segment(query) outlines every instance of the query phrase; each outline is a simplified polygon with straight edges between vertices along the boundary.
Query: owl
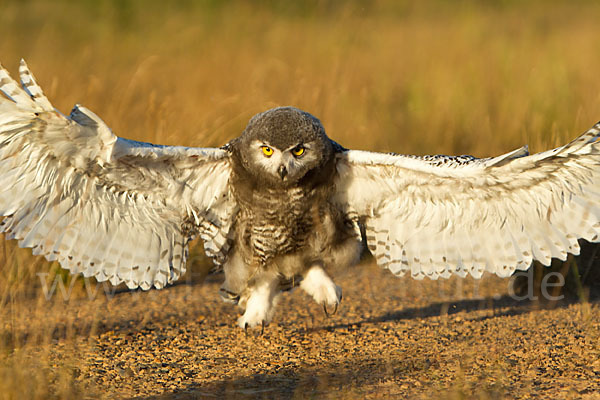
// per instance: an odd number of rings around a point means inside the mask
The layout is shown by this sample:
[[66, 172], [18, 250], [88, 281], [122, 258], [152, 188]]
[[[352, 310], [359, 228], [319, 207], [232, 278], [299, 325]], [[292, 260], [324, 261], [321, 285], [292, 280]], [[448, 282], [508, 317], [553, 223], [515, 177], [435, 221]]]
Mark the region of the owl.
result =
[[600, 232], [600, 124], [565, 146], [530, 156], [526, 146], [498, 157], [481, 159], [468, 156], [412, 156], [349, 150], [328, 138], [319, 119], [294, 107], [277, 107], [254, 116], [239, 137], [219, 148], [194, 148], [154, 145], [117, 137], [96, 114], [77, 104], [67, 118], [55, 109], [45, 96], [24, 61], [20, 61], [20, 86], [0, 66], [0, 169], [0, 230], [9, 238], [49, 260], [57, 260], [64, 269], [116, 285], [124, 282], [130, 289], [164, 288], [185, 273], [188, 241], [200, 237], [206, 253], [225, 274], [220, 296], [241, 308], [240, 328], [263, 326], [271, 320], [280, 292], [298, 286], [323, 305], [326, 313], [336, 312], [343, 293], [330, 277], [331, 269], [354, 265], [367, 248], [379, 264], [399, 277], [408, 273], [415, 279], [470, 275], [479, 279], [485, 271], [504, 277], [529, 268], [534, 259], [548, 266], [553, 258], [565, 260], [568, 253], [579, 254], [578, 238], [597, 243]]

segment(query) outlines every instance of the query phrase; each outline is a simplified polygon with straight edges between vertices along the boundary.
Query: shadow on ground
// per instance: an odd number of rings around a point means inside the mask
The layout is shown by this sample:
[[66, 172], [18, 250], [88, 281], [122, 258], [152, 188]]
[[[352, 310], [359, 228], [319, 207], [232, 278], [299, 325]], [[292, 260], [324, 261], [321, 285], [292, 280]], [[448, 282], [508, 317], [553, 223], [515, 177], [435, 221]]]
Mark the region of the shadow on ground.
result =
[[[340, 324], [310, 328], [303, 331], [310, 332], [323, 330], [334, 331], [332, 330], [358, 328], [365, 324], [376, 324], [404, 320], [411, 320], [446, 315], [451, 315], [463, 312], [488, 311], [486, 315], [468, 318], [472, 321], [481, 321], [495, 317], [521, 315], [535, 310], [565, 308], [582, 301], [573, 296], [568, 296], [559, 301], [540, 301], [520, 300], [508, 295], [504, 295], [498, 298], [490, 297], [478, 299], [469, 299], [446, 302], [435, 302], [423, 307], [409, 307], [398, 311], [388, 312], [378, 316]], [[588, 303], [600, 303], [600, 286], [588, 292]]]
[[343, 398], [350, 395], [359, 396], [367, 393], [369, 385], [379, 382], [384, 377], [391, 377], [408, 370], [425, 370], [431, 366], [422, 361], [416, 362], [409, 359], [405, 360], [400, 363], [381, 359], [366, 359], [358, 361], [354, 360], [343, 364], [337, 364], [325, 363], [317, 368], [289, 368], [283, 367], [274, 374], [257, 374], [212, 382], [205, 385], [193, 384], [175, 391], [156, 396], [138, 397], [134, 399], [168, 400], [173, 399], [202, 399], [207, 398], [230, 399], [312, 398], [325, 396]]
[[[430, 368], [437, 369], [436, 359], [407, 357], [408, 358], [391, 360], [382, 358], [358, 359], [354, 358], [343, 363], [324, 363], [316, 367], [288, 366], [284, 364], [276, 372], [269, 374], [255, 374], [211, 382], [204, 385], [196, 383], [179, 388], [169, 393], [147, 397], [136, 397], [136, 399], [154, 399], [159, 400], [216, 398], [220, 399], [307, 398], [320, 397], [337, 398], [360, 398], [368, 394], [381, 395], [383, 393], [370, 393], [376, 385], [391, 377], [400, 377], [420, 371], [426, 374]], [[413, 320], [462, 313], [474, 313], [478, 311], [488, 311], [486, 315], [466, 316], [471, 321], [481, 321], [494, 318], [524, 314], [543, 309], [560, 309], [578, 303], [578, 299], [570, 298], [559, 302], [543, 304], [526, 300], [517, 300], [509, 296], [503, 296], [499, 298], [488, 298], [450, 302], [436, 302], [423, 307], [412, 307], [393, 312], [387, 312], [372, 318], [359, 319], [353, 322], [296, 329], [295, 334], [302, 337], [309, 337], [313, 332], [344, 330], [353, 331], [369, 324], [377, 325], [384, 323], [405, 320]], [[595, 292], [589, 303], [598, 303], [600, 299]], [[399, 385], [395, 384], [388, 389], [393, 390]], [[400, 392], [386, 393], [400, 396]]]

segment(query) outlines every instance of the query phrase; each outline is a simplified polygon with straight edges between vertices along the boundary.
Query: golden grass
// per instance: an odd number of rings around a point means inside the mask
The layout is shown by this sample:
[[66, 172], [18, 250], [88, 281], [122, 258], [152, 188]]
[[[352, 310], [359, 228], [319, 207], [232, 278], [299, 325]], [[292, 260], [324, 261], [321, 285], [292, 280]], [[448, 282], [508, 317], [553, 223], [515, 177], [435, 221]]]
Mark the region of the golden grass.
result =
[[[356, 1], [340, 6], [335, 1], [294, 3], [263, 1], [252, 6], [242, 1], [165, 2], [155, 1], [109, 2], [28, 1], [0, 2], [0, 60], [15, 74], [20, 57], [26, 59], [54, 105], [65, 113], [78, 101], [99, 114], [120, 136], [157, 143], [196, 146], [218, 146], [239, 135], [251, 115], [277, 105], [294, 105], [320, 117], [330, 136], [347, 147], [421, 154], [445, 153], [487, 156], [505, 152], [528, 142], [535, 152], [567, 141], [600, 119], [600, 45], [597, 38], [600, 7], [593, 2], [477, 2]], [[59, 271], [58, 267], [40, 260], [10, 243], [2, 245], [0, 256], [0, 334], [0, 371], [0, 388], [7, 389], [0, 397], [14, 398], [77, 397], [77, 389], [66, 390], [73, 374], [67, 363], [58, 369], [50, 367], [46, 358], [30, 363], [18, 350], [49, 339], [20, 339], [15, 333], [30, 305], [42, 297], [36, 272]], [[36, 390], [22, 391], [25, 381], [32, 382]], [[47, 370], [63, 370], [58, 378], [49, 376]]]

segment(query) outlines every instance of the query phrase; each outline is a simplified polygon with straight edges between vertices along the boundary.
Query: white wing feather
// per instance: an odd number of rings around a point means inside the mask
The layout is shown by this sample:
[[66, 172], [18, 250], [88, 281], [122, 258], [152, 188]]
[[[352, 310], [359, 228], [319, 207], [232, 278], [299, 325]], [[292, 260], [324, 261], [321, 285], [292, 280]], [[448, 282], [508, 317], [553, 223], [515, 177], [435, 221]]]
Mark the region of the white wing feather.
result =
[[21, 62], [20, 72], [22, 89], [0, 65], [0, 89], [7, 97], [0, 96], [0, 215], [5, 216], [0, 229], [10, 239], [18, 239], [20, 247], [32, 247], [34, 254], [44, 255], [48, 260], [58, 260], [64, 268], [116, 284], [124, 281], [129, 288], [162, 288], [184, 274], [187, 242], [198, 233], [205, 242], [205, 250], [218, 264], [222, 262], [228, 249], [228, 236], [235, 207], [229, 195], [228, 181], [230, 172], [228, 153], [224, 150], [158, 146], [117, 138], [96, 114], [78, 105], [68, 118], [56, 111], [45, 96], [25, 64]]
[[471, 274], [478, 279], [485, 270], [501, 276], [508, 276], [517, 269], [526, 270], [534, 258], [547, 266], [554, 257], [565, 261], [567, 253], [579, 254], [578, 238], [598, 242], [600, 233], [600, 123], [575, 140], [560, 148], [529, 156], [525, 147], [499, 157], [486, 159], [440, 156], [416, 157], [349, 150], [338, 154], [336, 186], [336, 200], [348, 215], [355, 215], [364, 225], [368, 247], [380, 264], [399, 276], [409, 272], [416, 278]]

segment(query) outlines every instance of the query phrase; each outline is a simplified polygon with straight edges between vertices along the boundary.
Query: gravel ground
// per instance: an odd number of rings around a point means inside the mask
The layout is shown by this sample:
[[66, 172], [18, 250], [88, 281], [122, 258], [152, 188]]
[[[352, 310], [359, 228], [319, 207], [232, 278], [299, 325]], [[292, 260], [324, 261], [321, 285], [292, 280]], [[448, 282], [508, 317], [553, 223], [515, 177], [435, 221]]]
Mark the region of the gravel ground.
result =
[[375, 398], [398, 397], [423, 398], [600, 398], [600, 303], [594, 298], [588, 303], [560, 302], [543, 307], [536, 302], [514, 300], [508, 293], [509, 280], [486, 275], [482, 280], [415, 281], [409, 278], [398, 279], [374, 265], [366, 264], [338, 274], [335, 281], [344, 288], [344, 300], [336, 315], [329, 317], [300, 290], [283, 294], [274, 320], [260, 337], [257, 330], [246, 333], [235, 326], [238, 310], [221, 302], [217, 294], [221, 277], [212, 275], [202, 283], [185, 283], [161, 291], [117, 293], [110, 299], [99, 291], [92, 301], [83, 289], [66, 304], [61, 298], [40, 302], [13, 324], [13, 331], [27, 336], [29, 332], [48, 331], [47, 324], [51, 321], [53, 341], [41, 347], [47, 350], [55, 364], [74, 364], [76, 379], [85, 386], [91, 385], [108, 397], [169, 399], [202, 398]]

